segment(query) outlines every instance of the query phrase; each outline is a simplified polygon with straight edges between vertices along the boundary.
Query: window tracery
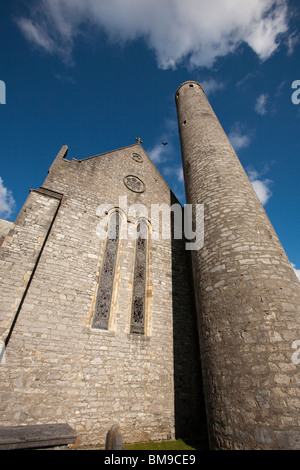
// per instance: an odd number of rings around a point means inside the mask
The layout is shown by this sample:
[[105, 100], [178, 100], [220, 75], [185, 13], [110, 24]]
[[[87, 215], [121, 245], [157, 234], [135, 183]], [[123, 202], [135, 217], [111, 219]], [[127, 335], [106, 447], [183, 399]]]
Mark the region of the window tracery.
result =
[[147, 264], [147, 248], [148, 228], [147, 223], [143, 221], [138, 224], [137, 229], [136, 251], [134, 273], [132, 304], [130, 333], [145, 334], [145, 321], [146, 299]]
[[115, 211], [112, 215], [109, 222], [108, 232], [104, 255], [102, 265], [97, 295], [96, 299], [93, 323], [92, 327], [99, 329], [108, 329], [113, 292], [116, 266], [120, 234], [121, 219], [119, 213]]
[[145, 191], [145, 186], [142, 180], [136, 176], [132, 175], [129, 175], [124, 178], [124, 183], [126, 187], [132, 191], [137, 193], [141, 193]]

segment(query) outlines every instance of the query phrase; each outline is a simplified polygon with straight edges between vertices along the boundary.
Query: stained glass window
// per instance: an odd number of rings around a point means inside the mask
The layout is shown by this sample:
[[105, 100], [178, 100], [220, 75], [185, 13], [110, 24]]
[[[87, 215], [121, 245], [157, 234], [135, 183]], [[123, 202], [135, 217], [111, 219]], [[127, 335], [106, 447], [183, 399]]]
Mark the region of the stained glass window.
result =
[[136, 252], [135, 259], [134, 275], [132, 304], [131, 323], [130, 333], [144, 334], [145, 330], [145, 315], [146, 293], [147, 269], [147, 246], [148, 228], [146, 222], [141, 222], [137, 228]]
[[108, 329], [112, 299], [116, 266], [117, 255], [118, 251], [119, 239], [121, 220], [119, 213], [115, 212], [111, 217], [109, 223], [108, 233], [101, 271], [95, 307], [95, 309], [92, 328]]

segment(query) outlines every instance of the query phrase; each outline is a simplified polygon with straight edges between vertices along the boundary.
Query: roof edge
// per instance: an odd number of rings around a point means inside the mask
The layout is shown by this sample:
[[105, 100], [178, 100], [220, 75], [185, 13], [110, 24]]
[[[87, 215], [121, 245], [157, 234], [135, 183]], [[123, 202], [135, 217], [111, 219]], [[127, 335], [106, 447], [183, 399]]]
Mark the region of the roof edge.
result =
[[105, 152], [91, 156], [79, 159], [77, 158], [73, 158], [71, 159], [79, 162], [94, 158], [99, 157], [112, 153], [130, 148], [137, 146], [142, 147], [141, 144], [137, 143], [135, 144], [133, 144], [116, 149]]

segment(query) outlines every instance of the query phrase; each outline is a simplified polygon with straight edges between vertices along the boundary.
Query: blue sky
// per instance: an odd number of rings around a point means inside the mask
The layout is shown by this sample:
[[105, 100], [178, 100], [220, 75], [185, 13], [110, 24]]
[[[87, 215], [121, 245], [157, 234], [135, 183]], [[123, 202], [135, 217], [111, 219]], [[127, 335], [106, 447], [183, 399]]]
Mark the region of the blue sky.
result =
[[[0, 78], [6, 85], [6, 101], [0, 107], [0, 217], [14, 221], [31, 188], [42, 186], [49, 167], [62, 145], [69, 145], [68, 158], [83, 158], [133, 144], [137, 136], [142, 138], [143, 146], [182, 203], [184, 198], [180, 148], [174, 95], [179, 85], [188, 79], [201, 82], [209, 100], [231, 141], [261, 200], [291, 262], [300, 270], [300, 253], [298, 245], [300, 231], [299, 212], [299, 175], [300, 169], [299, 140], [300, 104], [292, 103], [293, 82], [300, 79], [300, 5], [298, 0], [182, 0], [12, 0], [0, 2]], [[162, 147], [161, 141], [167, 141], [168, 145]]]

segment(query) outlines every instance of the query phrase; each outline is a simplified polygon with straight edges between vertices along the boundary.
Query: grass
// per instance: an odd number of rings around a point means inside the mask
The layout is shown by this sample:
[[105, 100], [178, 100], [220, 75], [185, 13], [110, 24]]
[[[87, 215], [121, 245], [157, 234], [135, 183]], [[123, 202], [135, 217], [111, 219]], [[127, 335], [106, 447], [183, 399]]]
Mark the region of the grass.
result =
[[187, 439], [178, 439], [173, 441], [148, 442], [142, 443], [128, 444], [124, 445], [124, 450], [208, 450], [208, 444], [203, 441], [194, 441]]

